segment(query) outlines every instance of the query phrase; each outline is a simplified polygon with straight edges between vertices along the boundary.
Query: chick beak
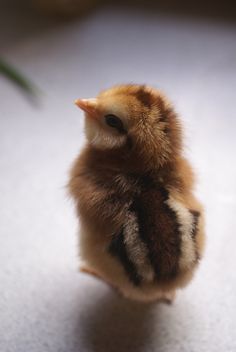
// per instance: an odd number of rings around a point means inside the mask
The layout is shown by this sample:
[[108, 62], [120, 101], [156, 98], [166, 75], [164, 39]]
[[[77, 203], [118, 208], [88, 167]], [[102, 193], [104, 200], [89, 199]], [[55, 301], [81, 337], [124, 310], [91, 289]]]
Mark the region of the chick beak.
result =
[[86, 113], [90, 116], [94, 118], [96, 118], [98, 117], [97, 100], [95, 99], [77, 99], [76, 101], [75, 99], [75, 104]]

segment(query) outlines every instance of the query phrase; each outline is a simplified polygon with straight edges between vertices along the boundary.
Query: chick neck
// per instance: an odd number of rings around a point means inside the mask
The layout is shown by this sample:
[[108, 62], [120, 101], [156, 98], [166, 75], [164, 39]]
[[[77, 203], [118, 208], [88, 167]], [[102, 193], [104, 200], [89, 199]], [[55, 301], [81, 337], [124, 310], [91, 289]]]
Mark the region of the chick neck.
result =
[[95, 148], [91, 145], [87, 145], [87, 154], [89, 157], [89, 163], [93, 169], [109, 171], [113, 173], [132, 174], [142, 175], [145, 174], [150, 174], [155, 175], [159, 177], [163, 177], [163, 176], [173, 172], [177, 167], [177, 162], [181, 157], [180, 153], [176, 153], [168, 158], [165, 162], [160, 162], [160, 159], [157, 154], [149, 154], [148, 156], [135, 150], [130, 150], [125, 146], [119, 149], [103, 150]]

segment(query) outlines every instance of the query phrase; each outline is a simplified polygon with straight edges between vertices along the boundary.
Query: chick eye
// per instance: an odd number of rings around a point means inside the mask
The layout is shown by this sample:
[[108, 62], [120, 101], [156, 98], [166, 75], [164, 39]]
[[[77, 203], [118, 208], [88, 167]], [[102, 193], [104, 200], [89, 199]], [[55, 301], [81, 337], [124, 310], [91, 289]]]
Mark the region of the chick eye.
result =
[[112, 114], [107, 114], [109, 115], [105, 115], [105, 121], [107, 125], [113, 128], [115, 128], [120, 131], [124, 131], [123, 123], [122, 123], [121, 119], [116, 116]]

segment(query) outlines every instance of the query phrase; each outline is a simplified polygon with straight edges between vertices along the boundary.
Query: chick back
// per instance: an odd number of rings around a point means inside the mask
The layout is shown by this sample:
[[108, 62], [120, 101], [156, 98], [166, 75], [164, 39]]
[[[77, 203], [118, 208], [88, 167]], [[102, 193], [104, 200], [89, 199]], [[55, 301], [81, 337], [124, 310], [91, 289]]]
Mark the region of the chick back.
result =
[[199, 212], [188, 209], [172, 197], [169, 191], [162, 185], [153, 180], [150, 176], [146, 175], [137, 178], [138, 190], [134, 193], [132, 201], [125, 215], [124, 222], [119, 232], [113, 235], [111, 243], [108, 251], [120, 261], [133, 284], [137, 286], [144, 282], [156, 281], [161, 282], [165, 282], [174, 279], [184, 271], [192, 269], [199, 259], [199, 255], [196, 244], [195, 239], [198, 223]]

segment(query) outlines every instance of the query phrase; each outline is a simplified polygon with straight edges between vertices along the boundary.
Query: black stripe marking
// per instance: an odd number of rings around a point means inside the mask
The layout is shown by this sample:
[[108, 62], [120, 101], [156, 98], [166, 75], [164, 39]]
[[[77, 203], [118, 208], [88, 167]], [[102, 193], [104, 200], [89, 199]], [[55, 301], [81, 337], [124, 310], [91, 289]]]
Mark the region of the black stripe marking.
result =
[[196, 239], [196, 235], [198, 231], [198, 226], [200, 214], [201, 213], [195, 210], [190, 209], [189, 211], [193, 216], [193, 228], [191, 236], [194, 242], [195, 247], [195, 251], [196, 259], [197, 261], [201, 259], [200, 255], [197, 250]]
[[178, 273], [179, 265], [179, 261], [181, 254], [181, 235], [177, 218], [175, 212], [165, 203], [169, 196], [168, 191], [154, 182], [150, 176], [146, 175], [140, 179], [140, 183], [142, 191], [134, 200], [130, 210], [135, 212], [139, 226], [139, 234], [142, 240], [147, 246], [149, 253], [149, 259], [154, 269], [156, 275], [156, 279], [164, 281], [174, 278]]
[[131, 150], [133, 146], [133, 142], [132, 139], [130, 135], [127, 135], [127, 142], [126, 143], [129, 150]]
[[168, 109], [165, 109], [164, 102], [162, 97], [158, 96], [155, 101], [159, 109], [159, 117], [158, 122], [166, 122], [166, 118], [168, 113]]
[[145, 91], [145, 86], [141, 86], [139, 90], [135, 93], [136, 98], [146, 107], [149, 108], [151, 108], [152, 102], [152, 94], [146, 90]]
[[139, 286], [141, 282], [141, 278], [136, 269], [135, 266], [129, 258], [125, 247], [124, 240], [124, 233], [123, 228], [120, 233], [115, 235], [113, 235], [112, 240], [109, 247], [109, 251], [113, 256], [118, 258], [122, 264], [124, 269], [128, 276], [130, 280], [135, 286]]

